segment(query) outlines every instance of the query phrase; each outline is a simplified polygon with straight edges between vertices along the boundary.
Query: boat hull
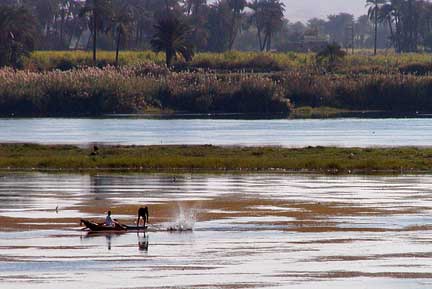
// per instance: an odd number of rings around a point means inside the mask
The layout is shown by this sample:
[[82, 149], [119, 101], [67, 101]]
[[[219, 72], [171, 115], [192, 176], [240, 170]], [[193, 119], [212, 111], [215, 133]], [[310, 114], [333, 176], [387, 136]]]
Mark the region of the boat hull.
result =
[[87, 229], [93, 232], [116, 232], [137, 231], [143, 231], [147, 230], [147, 226], [145, 227], [139, 226], [141, 227], [133, 226], [129, 226], [125, 225], [117, 224], [113, 227], [103, 225], [105, 224], [99, 224], [88, 220], [82, 219], [81, 220], [81, 224], [85, 226], [84, 230]]

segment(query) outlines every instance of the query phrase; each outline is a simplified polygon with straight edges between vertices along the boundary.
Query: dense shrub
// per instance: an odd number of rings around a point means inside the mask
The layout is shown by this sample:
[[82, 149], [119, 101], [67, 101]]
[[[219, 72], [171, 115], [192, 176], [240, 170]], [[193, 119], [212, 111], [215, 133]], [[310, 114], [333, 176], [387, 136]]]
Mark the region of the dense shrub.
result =
[[410, 64], [404, 65], [400, 67], [399, 71], [403, 74], [425, 75], [431, 74], [432, 72], [432, 63], [412, 63]]
[[0, 113], [5, 114], [63, 115], [76, 114], [134, 113], [141, 112], [150, 107], [198, 112], [218, 111], [223, 112], [264, 113], [282, 112], [287, 113], [290, 109], [290, 104], [278, 90], [276, 84], [269, 78], [244, 74], [234, 74], [227, 76], [219, 77], [215, 74], [193, 73], [175, 73], [154, 65], [139, 65], [141, 66], [117, 69], [110, 66], [103, 69], [93, 68], [85, 68], [66, 71], [54, 71], [41, 73], [10, 70], [6, 69], [0, 70]]
[[432, 111], [432, 76], [394, 73], [352, 74], [319, 74], [310, 69], [272, 73], [219, 73], [199, 71], [191, 72], [172, 72], [162, 65], [144, 63], [139, 65], [116, 68], [109, 66], [102, 68], [80, 68], [64, 71], [57, 70], [42, 72], [16, 71], [9, 69], [0, 69], [0, 114], [25, 114], [48, 115], [124, 113], [140, 113], [151, 107], [178, 111], [203, 112], [259, 113], [267, 114], [276, 113], [288, 113], [293, 106], [330, 107], [358, 110], [415, 111]]
[[398, 75], [389, 74], [389, 75], [380, 74], [370, 75], [347, 75], [343, 76], [327, 75], [313, 75], [298, 73], [289, 73], [279, 77], [283, 82], [286, 98], [291, 99], [295, 106], [305, 106], [318, 107], [325, 106], [361, 110], [371, 110], [402, 111], [406, 112], [413, 111], [432, 111], [432, 76]]
[[103, 70], [92, 68], [64, 72], [56, 71], [44, 73], [36, 73], [20, 71], [15, 71], [7, 69], [0, 70], [0, 113], [5, 114], [33, 114], [37, 115], [70, 114], [130, 113], [140, 111], [145, 108], [152, 105], [152, 93], [158, 89], [155, 81], [143, 79], [130, 75], [119, 73], [113, 68], [109, 67]]
[[264, 113], [264, 114], [277, 112], [286, 113], [291, 109], [290, 104], [279, 91], [277, 83], [267, 77], [258, 75], [240, 74], [219, 75], [211, 73], [171, 73], [164, 81], [165, 90], [160, 93], [159, 98], [164, 106], [188, 111], [203, 112], [213, 111], [218, 112], [243, 113]]

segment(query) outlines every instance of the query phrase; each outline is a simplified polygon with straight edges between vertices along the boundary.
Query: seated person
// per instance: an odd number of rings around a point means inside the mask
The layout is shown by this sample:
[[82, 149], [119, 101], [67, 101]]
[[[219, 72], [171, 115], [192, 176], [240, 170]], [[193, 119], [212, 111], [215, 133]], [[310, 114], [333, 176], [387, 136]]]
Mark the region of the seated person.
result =
[[104, 225], [108, 227], [115, 227], [116, 223], [113, 219], [112, 221], [111, 215], [111, 211], [108, 211], [105, 221]]

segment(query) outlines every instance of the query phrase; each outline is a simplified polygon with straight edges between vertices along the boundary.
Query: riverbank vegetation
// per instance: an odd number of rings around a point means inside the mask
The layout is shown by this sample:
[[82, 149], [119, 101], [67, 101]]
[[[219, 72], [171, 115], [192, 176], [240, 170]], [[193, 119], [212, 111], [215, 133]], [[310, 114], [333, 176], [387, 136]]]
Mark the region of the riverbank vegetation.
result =
[[102, 69], [94, 68], [87, 68], [63, 72], [57, 71], [42, 73], [36, 73], [6, 69], [0, 70], [0, 113], [8, 115], [93, 115], [111, 113], [138, 113], [150, 109], [203, 112], [215, 111], [237, 113], [257, 113], [261, 114], [280, 113], [288, 114], [292, 106], [277, 81], [268, 76], [264, 76], [252, 74], [209, 74], [188, 72], [176, 73], [162, 67], [153, 65], [144, 65], [119, 69], [108, 67]]
[[0, 69], [0, 114], [5, 115], [94, 115], [124, 113], [142, 113], [148, 110], [193, 112], [200, 113], [216, 112], [225, 113], [281, 114], [288, 115], [294, 108], [305, 107], [317, 108], [328, 107], [338, 110], [368, 110], [394, 112], [432, 112], [432, 75], [423, 75], [396, 73], [383, 74], [379, 73], [348, 73], [319, 73], [313, 70], [278, 71], [267, 73], [235, 72], [221, 72], [197, 70], [176, 72], [155, 64], [143, 64], [134, 66], [94, 68], [90, 67], [61, 71], [34, 72], [8, 69]]
[[273, 147], [227, 147], [205, 146], [103, 146], [84, 148], [72, 146], [56, 146], [25, 144], [1, 144], [0, 149], [0, 168], [11, 170], [106, 170], [125, 170], [138, 171], [142, 170], [161, 171], [192, 170], [223, 171], [275, 171], [280, 170], [304, 172], [331, 173], [393, 173], [430, 172], [432, 168], [432, 149], [428, 148], [349, 148], [315, 147], [296, 149]]
[[[405, 113], [432, 112], [432, 62], [427, 54], [416, 54], [410, 52], [427, 51], [428, 35], [432, 33], [426, 14], [419, 13], [432, 5], [423, 1], [367, 1], [370, 13], [354, 23], [352, 15], [344, 14], [329, 16], [327, 20], [312, 19], [305, 29], [296, 32], [302, 36], [294, 41], [306, 52], [272, 52], [291, 26], [284, 20], [285, 3], [277, 0], [248, 1], [242, 0], [222, 0], [210, 5], [204, 1], [144, 1], [137, 3], [128, 0], [74, 1], [18, 1], [12, 0], [0, 6], [0, 15], [5, 15], [0, 23], [0, 66], [14, 67], [0, 69], [0, 115], [41, 116], [57, 116], [143, 113], [149, 111], [233, 113], [286, 115], [295, 110], [293, 117], [315, 115], [320, 111], [340, 111], [361, 110]], [[374, 38], [373, 44], [358, 47], [374, 48], [374, 54], [383, 46], [377, 41], [383, 37], [380, 29], [389, 29], [391, 52], [373, 56], [363, 51], [347, 54], [351, 47], [340, 38], [347, 30], [346, 23], [351, 25], [350, 45], [355, 47], [356, 38], [354, 26], [373, 28], [374, 33], [366, 32], [360, 38], [364, 40]], [[51, 47], [40, 44], [41, 39], [48, 43], [57, 43], [53, 49], [91, 49], [91, 52], [77, 51], [38, 51], [30, 53], [33, 47], [47, 49]], [[244, 31], [249, 31], [247, 39], [255, 39], [254, 52], [240, 52], [233, 49], [244, 49], [237, 44], [245, 42]], [[298, 50], [285, 43], [279, 51]], [[142, 50], [120, 52], [120, 48]], [[418, 19], [415, 26], [407, 20]], [[99, 51], [100, 47], [113, 51]], [[311, 43], [320, 45], [309, 47]]]

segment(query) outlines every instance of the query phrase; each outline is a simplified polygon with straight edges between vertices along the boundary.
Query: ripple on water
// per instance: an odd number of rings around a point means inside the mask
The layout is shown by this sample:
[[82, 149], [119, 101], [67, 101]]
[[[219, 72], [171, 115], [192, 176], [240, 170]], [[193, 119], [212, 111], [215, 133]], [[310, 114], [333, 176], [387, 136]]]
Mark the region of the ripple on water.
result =
[[[267, 287], [312, 288], [430, 288], [432, 284], [432, 253], [430, 243], [432, 239], [431, 213], [432, 201], [432, 176], [410, 176], [394, 177], [366, 176], [356, 177], [285, 175], [180, 175], [174, 184], [170, 175], [158, 174], [115, 175], [31, 174], [4, 174], [0, 186], [0, 272], [1, 286], [17, 288], [77, 288], [85, 281], [86, 287], [105, 288], [171, 288], [263, 288]], [[150, 210], [150, 222], [153, 229], [147, 233], [105, 234], [88, 234], [77, 229], [79, 217], [101, 220], [109, 207], [120, 221], [133, 224], [137, 207], [149, 204]], [[194, 233], [164, 231], [169, 224], [179, 224], [193, 219]]]

